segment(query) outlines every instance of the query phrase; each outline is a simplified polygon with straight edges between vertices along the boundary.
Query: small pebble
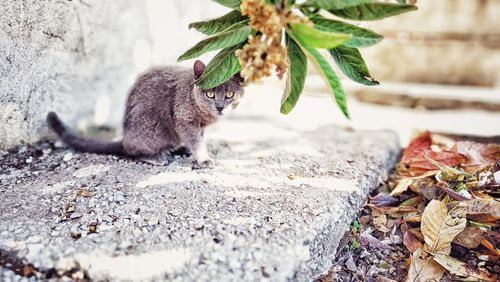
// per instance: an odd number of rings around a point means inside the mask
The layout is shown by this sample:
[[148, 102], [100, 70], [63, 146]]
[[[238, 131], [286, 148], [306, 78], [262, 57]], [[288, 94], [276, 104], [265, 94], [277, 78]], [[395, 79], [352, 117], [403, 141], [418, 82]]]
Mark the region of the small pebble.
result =
[[348, 270], [355, 272], [357, 268], [357, 267], [352, 257], [350, 256], [346, 262], [346, 266]]
[[63, 161], [66, 162], [70, 161], [73, 157], [73, 153], [69, 152], [65, 154], [63, 158]]

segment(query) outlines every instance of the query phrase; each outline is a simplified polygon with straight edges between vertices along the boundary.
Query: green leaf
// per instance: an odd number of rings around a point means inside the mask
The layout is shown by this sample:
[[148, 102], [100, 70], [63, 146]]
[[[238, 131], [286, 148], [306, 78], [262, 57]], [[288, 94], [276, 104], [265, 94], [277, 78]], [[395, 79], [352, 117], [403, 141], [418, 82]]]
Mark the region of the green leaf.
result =
[[295, 106], [302, 92], [307, 72], [307, 58], [303, 52], [300, 47], [294, 40], [287, 36], [286, 38], [287, 42], [288, 58], [289, 56], [290, 66], [287, 75], [285, 91], [282, 98], [281, 107], [280, 111], [284, 114], [288, 114]]
[[294, 23], [290, 25], [294, 35], [304, 44], [310, 47], [317, 48], [323, 48], [327, 49], [336, 47], [351, 39], [351, 35], [347, 34], [328, 32], [322, 31], [309, 26], [305, 24], [298, 23]]
[[345, 116], [350, 120], [350, 116], [348, 110], [344, 91], [337, 76], [334, 71], [332, 67], [328, 61], [318, 50], [307, 45], [290, 30], [287, 31], [291, 38], [295, 40], [300, 46], [303, 50], [306, 55], [314, 64], [318, 70], [325, 79], [327, 83], [332, 91], [333, 97], [339, 107]]
[[373, 3], [369, 4], [361, 4], [357, 6], [338, 10], [330, 10], [328, 11], [337, 16], [352, 20], [363, 20], [365, 21], [376, 20], [392, 16], [410, 11], [418, 9], [417, 7], [412, 5], [404, 5], [389, 3]]
[[207, 38], [201, 41], [197, 44], [188, 50], [177, 59], [180, 61], [195, 58], [207, 52], [229, 47], [233, 46], [247, 40], [248, 36], [252, 33], [252, 29], [245, 24], [236, 24], [222, 32], [218, 33]]
[[380, 35], [372, 31], [362, 28], [343, 22], [335, 20], [329, 19], [319, 16], [314, 16], [309, 18], [314, 22], [314, 27], [319, 30], [325, 31], [342, 33], [351, 34], [352, 38], [348, 41], [342, 44], [349, 47], [357, 48], [362, 47], [367, 47], [375, 44], [379, 42], [384, 38]]
[[235, 10], [240, 10], [240, 7], [242, 0], [216, 0], [214, 1], [222, 5]]
[[221, 50], [208, 64], [203, 73], [195, 82], [202, 90], [213, 88], [227, 81], [236, 74], [240, 70], [240, 66], [239, 61], [235, 54], [235, 51], [243, 46], [243, 43], [235, 46]]
[[339, 46], [329, 50], [330, 53], [333, 57], [337, 65], [345, 75], [354, 81], [366, 85], [378, 85], [379, 83], [373, 79], [370, 75], [367, 67], [360, 53], [357, 49], [343, 46]]
[[200, 32], [206, 35], [212, 35], [222, 31], [238, 23], [244, 22], [249, 18], [242, 16], [239, 11], [234, 10], [221, 17], [210, 20], [204, 21], [196, 22], [189, 24], [189, 28], [194, 28]]
[[309, 0], [302, 4], [306, 7], [310, 7], [319, 8], [327, 10], [334, 10], [346, 8], [356, 6], [360, 4], [369, 3], [374, 2], [371, 0]]

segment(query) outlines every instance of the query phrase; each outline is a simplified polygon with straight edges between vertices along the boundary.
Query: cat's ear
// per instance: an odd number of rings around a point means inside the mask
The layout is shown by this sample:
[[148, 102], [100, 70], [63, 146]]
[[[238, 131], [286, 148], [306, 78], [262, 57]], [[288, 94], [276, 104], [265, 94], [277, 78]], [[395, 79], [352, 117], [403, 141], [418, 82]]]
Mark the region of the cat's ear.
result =
[[244, 79], [241, 75], [240, 72], [238, 72], [233, 76], [235, 81], [241, 85], [239, 86], [244, 86]]
[[196, 60], [193, 67], [194, 75], [195, 79], [198, 79], [203, 73], [206, 67], [206, 65], [201, 61], [200, 60]]

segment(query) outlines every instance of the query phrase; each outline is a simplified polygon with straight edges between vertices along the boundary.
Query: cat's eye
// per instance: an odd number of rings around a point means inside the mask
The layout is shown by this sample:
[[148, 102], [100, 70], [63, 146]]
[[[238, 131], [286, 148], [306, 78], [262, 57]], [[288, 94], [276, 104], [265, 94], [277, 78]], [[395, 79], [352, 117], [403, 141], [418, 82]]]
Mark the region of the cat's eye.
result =
[[213, 99], [215, 96], [214, 92], [206, 92], [206, 96], [211, 99]]
[[228, 92], [227, 92], [225, 96], [226, 96], [227, 99], [229, 99], [233, 97], [234, 96], [234, 92], [230, 91]]

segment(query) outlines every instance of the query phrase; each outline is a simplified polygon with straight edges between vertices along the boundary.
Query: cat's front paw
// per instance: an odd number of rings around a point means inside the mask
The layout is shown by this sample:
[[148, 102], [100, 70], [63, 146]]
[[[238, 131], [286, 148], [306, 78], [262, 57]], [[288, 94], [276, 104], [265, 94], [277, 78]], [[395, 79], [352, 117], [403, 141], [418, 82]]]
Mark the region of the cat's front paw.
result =
[[204, 169], [205, 168], [213, 168], [215, 164], [214, 160], [210, 158], [206, 158], [208, 159], [196, 160], [196, 168], [200, 168]]

